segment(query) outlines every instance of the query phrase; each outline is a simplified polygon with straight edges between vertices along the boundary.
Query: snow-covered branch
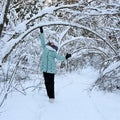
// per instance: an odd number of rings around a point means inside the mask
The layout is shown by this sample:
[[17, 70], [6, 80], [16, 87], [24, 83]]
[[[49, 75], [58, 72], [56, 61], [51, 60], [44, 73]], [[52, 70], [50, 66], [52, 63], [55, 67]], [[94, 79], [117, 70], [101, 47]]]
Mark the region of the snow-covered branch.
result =
[[63, 42], [62, 41], [65, 35], [66, 35], [70, 28], [70, 26], [63, 32], [62, 32], [59, 38], [60, 38], [59, 44]]
[[60, 22], [54, 22], [44, 23], [40, 23], [36, 25], [35, 25], [26, 31], [22, 34], [16, 39], [12, 39], [12, 40], [8, 42], [1, 52], [1, 62], [3, 62], [8, 56], [16, 46], [17, 45], [31, 32], [37, 29], [41, 26], [45, 27], [46, 26], [50, 26], [61, 25], [74, 27], [86, 30], [90, 32], [94, 35], [102, 40], [113, 50], [116, 55], [118, 53], [116, 51], [111, 44], [104, 38], [100, 35], [91, 29], [87, 27], [77, 24], [73, 23], [64, 22], [58, 21]]
[[[40, 12], [40, 13], [36, 15], [26, 22], [26, 24], [28, 24], [32, 21], [36, 19], [41, 18], [46, 15], [48, 14], [52, 14], [57, 11], [61, 9], [65, 11], [68, 11], [69, 13], [80, 14], [81, 14], [81, 12], [77, 10], [78, 11], [70, 10], [69, 9], [73, 8], [73, 9], [78, 7], [79, 9], [80, 7], [85, 9], [83, 10], [87, 12], [84, 12], [84, 16], [87, 17], [85, 15], [93, 16], [108, 15], [119, 15], [120, 13], [118, 8], [120, 7], [118, 7], [115, 9], [110, 10], [112, 9], [105, 10], [107, 9], [103, 9], [101, 10], [98, 5], [98, 7], [87, 7], [84, 5], [77, 4], [73, 4], [71, 5], [65, 5], [57, 7], [54, 7], [54, 6], [46, 8], [41, 11]], [[64, 10], [65, 9], [67, 10]]]
[[93, 53], [97, 53], [98, 55], [98, 53], [102, 55], [107, 58], [109, 57], [105, 51], [100, 49], [101, 48], [93, 47], [89, 48], [84, 47], [80, 48], [72, 52], [73, 57], [75, 53], [78, 53], [78, 51], [85, 51], [87, 54], [88, 52], [91, 53], [89, 52]]
[[77, 7], [83, 7], [83, 5], [75, 4], [71, 4], [73, 5], [65, 5], [57, 7], [51, 6], [53, 7], [44, 8], [41, 12], [40, 10], [40, 14], [39, 12], [38, 14], [34, 16], [25, 23], [28, 24], [32, 21], [36, 19], [41, 18], [46, 15], [48, 14], [52, 14], [57, 11], [61, 9], [69, 8], [67, 9]]
[[[72, 11], [78, 16], [79, 13], [81, 16], [81, 12], [77, 10], [78, 11], [71, 10], [70, 11], [69, 9], [74, 8], [78, 8], [76, 7], [81, 8], [79, 7], [84, 8], [84, 16], [80, 17], [79, 16], [79, 20], [86, 19], [90, 17], [91, 16], [107, 15], [119, 14], [119, 13], [118, 9], [110, 10], [103, 10], [105, 9], [101, 10], [98, 5], [98, 7], [87, 7], [84, 5], [77, 4], [73, 4], [71, 5], [65, 5], [57, 7], [52, 6], [50, 7], [44, 8], [43, 10], [39, 11], [40, 12], [36, 15], [35, 15], [28, 20], [25, 21], [16, 26], [13, 36], [15, 36], [16, 32], [19, 34], [20, 34], [19, 31], [19, 26], [23, 26], [22, 28], [22, 32], [26, 31], [27, 26], [30, 22], [34, 21], [39, 18], [43, 18], [45, 15], [54, 14], [54, 12], [55, 12], [61, 9], [67, 11], [68, 11], [69, 10], [70, 14], [71, 12], [72, 14]], [[66, 7], [67, 9], [65, 9]], [[95, 11], [92, 11], [93, 10]]]

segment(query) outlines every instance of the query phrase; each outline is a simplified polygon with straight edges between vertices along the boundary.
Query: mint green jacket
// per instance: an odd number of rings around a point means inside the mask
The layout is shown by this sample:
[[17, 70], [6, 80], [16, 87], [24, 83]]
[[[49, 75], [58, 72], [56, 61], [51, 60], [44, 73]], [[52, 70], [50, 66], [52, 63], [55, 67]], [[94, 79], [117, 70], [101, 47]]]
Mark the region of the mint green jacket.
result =
[[56, 64], [55, 59], [62, 60], [63, 61], [67, 59], [63, 56], [58, 55], [56, 51], [54, 50], [51, 49], [53, 48], [49, 49], [50, 45], [49, 48], [47, 44], [46, 46], [45, 42], [44, 33], [41, 33], [40, 35], [40, 39], [43, 50], [43, 52], [41, 58], [41, 69], [43, 72], [52, 73], [56, 73]]

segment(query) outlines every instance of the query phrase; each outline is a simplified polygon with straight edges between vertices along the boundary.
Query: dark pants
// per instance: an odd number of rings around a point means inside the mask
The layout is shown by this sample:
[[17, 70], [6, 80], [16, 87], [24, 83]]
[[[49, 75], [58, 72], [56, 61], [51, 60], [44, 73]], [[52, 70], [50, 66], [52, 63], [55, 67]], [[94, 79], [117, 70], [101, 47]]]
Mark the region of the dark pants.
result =
[[55, 98], [54, 91], [54, 74], [50, 73], [43, 72], [43, 76], [45, 81], [45, 85], [48, 97], [51, 98]]

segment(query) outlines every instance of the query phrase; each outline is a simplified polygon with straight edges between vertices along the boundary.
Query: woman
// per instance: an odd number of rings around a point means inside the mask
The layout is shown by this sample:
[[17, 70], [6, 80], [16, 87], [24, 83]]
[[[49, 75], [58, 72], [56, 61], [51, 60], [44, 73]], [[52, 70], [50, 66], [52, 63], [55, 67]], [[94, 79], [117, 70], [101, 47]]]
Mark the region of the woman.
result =
[[56, 71], [56, 66], [55, 59], [61, 60], [63, 61], [69, 58], [70, 56], [71, 58], [71, 54], [68, 54], [67, 52], [66, 56], [61, 56], [57, 54], [58, 47], [55, 44], [55, 42], [49, 42], [46, 44], [45, 45], [45, 40], [44, 36], [43, 29], [44, 28], [40, 27], [40, 38], [43, 50], [41, 63], [41, 69], [43, 72], [43, 76], [45, 81], [45, 85], [48, 97], [49, 97], [49, 101], [52, 102], [53, 102], [55, 98], [54, 89], [54, 78]]

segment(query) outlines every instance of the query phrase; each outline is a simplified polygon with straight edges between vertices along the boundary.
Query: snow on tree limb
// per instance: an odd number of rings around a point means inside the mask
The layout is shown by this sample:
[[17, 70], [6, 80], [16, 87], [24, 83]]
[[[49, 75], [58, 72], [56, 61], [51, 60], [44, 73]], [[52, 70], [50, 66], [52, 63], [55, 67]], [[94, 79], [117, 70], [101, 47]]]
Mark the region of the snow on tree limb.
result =
[[[41, 18], [47, 14], [52, 14], [52, 13], [57, 11], [61, 9], [65, 9], [65, 8], [69, 9], [77, 7], [81, 8], [80, 7], [85, 9], [88, 10], [92, 10], [90, 11], [92, 12], [85, 12], [84, 15], [94, 16], [105, 15], [115, 15], [120, 14], [119, 9], [117, 10], [118, 9], [110, 10], [111, 9], [107, 10], [103, 10], [105, 9], [101, 10], [100, 11], [99, 7], [86, 7], [85, 5], [77, 4], [74, 4], [70, 5], [65, 5], [57, 7], [54, 7], [54, 6], [46, 8], [41, 11], [40, 12], [40, 13], [36, 15], [29, 20], [27, 21], [27, 25], [28, 24], [32, 21], [41, 17]], [[82, 13], [80, 12], [76, 12], [78, 11], [74, 12], [75, 13]], [[71, 13], [72, 13], [72, 11], [68, 11]], [[93, 9], [95, 12], [92, 11]], [[119, 8], [120, 6], [120, 5], [118, 6]]]
[[91, 29], [87, 27], [77, 24], [73, 23], [64, 22], [58, 21], [60, 22], [55, 22], [43, 23], [37, 24], [32, 27], [19, 36], [17, 39], [13, 39], [7, 43], [5, 47], [2, 49], [1, 54], [1, 58], [0, 62], [2, 63], [6, 58], [7, 60], [7, 58], [9, 55], [18, 44], [22, 41], [23, 41], [24, 38], [30, 33], [42, 26], [44, 27], [46, 26], [50, 26], [61, 25], [75, 27], [86, 30], [92, 33], [102, 40], [113, 50], [116, 55], [117, 53], [116, 51], [111, 44], [104, 38], [100, 35]]
[[[45, 15], [54, 14], [54, 12], [55, 12], [61, 9], [63, 10], [63, 9], [67, 10], [73, 8], [78, 8], [76, 7], [80, 8], [80, 7], [85, 9], [86, 12], [84, 12], [84, 17], [79, 18], [82, 19], [86, 19], [91, 16], [107, 15], [109, 15], [120, 14], [119, 10], [115, 9], [114, 10], [110, 10], [106, 11], [108, 10], [105, 11], [103, 8], [102, 11], [99, 7], [101, 6], [95, 7], [86, 7], [85, 5], [77, 4], [73, 4], [71, 5], [65, 5], [57, 7], [53, 6], [42, 9], [44, 10], [39, 11], [39, 12], [38, 14], [33, 16], [32, 18], [31, 16], [31, 19], [24, 21], [23, 22], [16, 26], [15, 31], [13, 35], [13, 37], [16, 33], [16, 31], [19, 35], [19, 31], [21, 31], [23, 32], [27, 30], [24, 29], [23, 31], [23, 29], [23, 27], [21, 27], [22, 29], [22, 30], [18, 29], [19, 28], [17, 27], [21, 25], [25, 27], [24, 28], [26, 28], [29, 23], [39, 18], [43, 18]], [[79, 11], [74, 11], [73, 9], [74, 13], [75, 14], [81, 13], [80, 14], [82, 13]], [[70, 13], [72, 13], [71, 11], [73, 10], [69, 10]], [[93, 11], [91, 10], [95, 10], [95, 12]], [[88, 11], [90, 10], [91, 12]], [[68, 9], [65, 9], [66, 8]]]
[[[72, 52], [72, 54], [73, 54], [83, 49], [87, 51], [87, 53], [89, 49], [90, 50], [93, 52], [94, 50], [94, 54], [96, 50], [97, 51], [101, 53], [102, 53], [103, 56], [109, 58], [109, 57], [106, 50], [100, 47], [83, 47], [81, 48], [80, 48]], [[91, 38], [80, 36], [81, 37], [76, 37], [70, 40], [67, 40], [59, 46], [58, 53], [60, 51], [62, 47], [73, 41], [77, 41], [76, 42], [82, 39], [85, 40], [85, 39], [90, 40], [94, 40]]]
[[[72, 57], [77, 56], [73, 54], [77, 53], [79, 51], [84, 51], [84, 53], [87, 52], [95, 53], [99, 54], [107, 58], [110, 57], [106, 54], [108, 53], [104, 53], [106, 52], [98, 48], [94, 47], [89, 48], [83, 47], [81, 48], [80, 48], [72, 52]], [[98, 52], [99, 52], [100, 53], [98, 53]]]
[[75, 4], [71, 4], [73, 5], [65, 5], [57, 7], [54, 7], [54, 6], [46, 8], [41, 11], [39, 12], [41, 13], [39, 13], [27, 21], [26, 24], [28, 24], [32, 21], [36, 19], [41, 18], [47, 14], [53, 14], [53, 12], [55, 12], [61, 9], [69, 8], [80, 7], [80, 6], [83, 7], [83, 5]]
[[[83, 14], [87, 14], [84, 16], [86, 17], [86, 15], [98, 15], [98, 16], [104, 14], [119, 14], [119, 11], [117, 11], [117, 8], [112, 11], [108, 11], [100, 10], [100, 6], [96, 7], [91, 7], [87, 6], [87, 7], [84, 5], [76, 4], [74, 4], [70, 5], [65, 5], [57, 7], [54, 7], [54, 6], [46, 8], [41, 11], [36, 15], [34, 16], [30, 19], [19, 24], [22, 24], [17, 26], [16, 26], [13, 36], [16, 34], [16, 31], [19, 35], [17, 39], [13, 39], [13, 38], [9, 41], [7, 43], [3, 49], [2, 48], [0, 55], [1, 53], [1, 57], [0, 62], [3, 62], [9, 55], [16, 46], [30, 33], [35, 30], [41, 26], [45, 27], [46, 26], [62, 25], [67, 26], [74, 27], [86, 30], [90, 32], [96, 36], [97, 37], [104, 41], [111, 49], [117, 56], [117, 53], [113, 46], [106, 40], [107, 39], [103, 37], [98, 33], [87, 27], [83, 26], [79, 24], [74, 23], [62, 22], [61, 21], [55, 22], [41, 23], [41, 22], [28, 29], [26, 28], [27, 24], [31, 23], [30, 22], [42, 17], [48, 14], [52, 14], [57, 11], [61, 9], [65, 9], [65, 8], [69, 9], [78, 7], [79, 9], [79, 7], [83, 8], [87, 10], [93, 10], [97, 11], [93, 13], [86, 12]], [[22, 25], [24, 26], [24, 30], [23, 28], [22, 26], [22, 30], [19, 34], [19, 31], [17, 31], [19, 26], [20, 26]], [[78, 12], [80, 13], [79, 10]], [[118, 5], [117, 7], [119, 7]]]

